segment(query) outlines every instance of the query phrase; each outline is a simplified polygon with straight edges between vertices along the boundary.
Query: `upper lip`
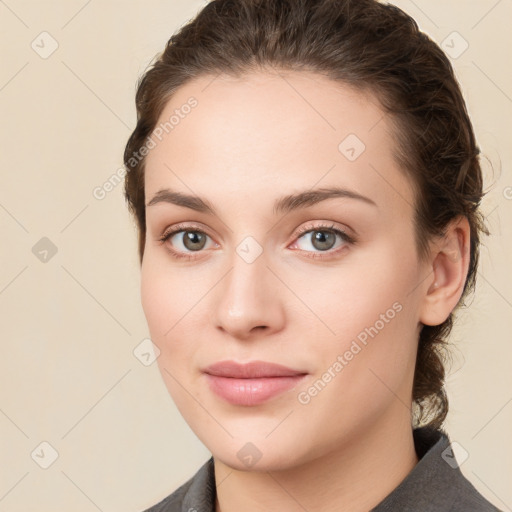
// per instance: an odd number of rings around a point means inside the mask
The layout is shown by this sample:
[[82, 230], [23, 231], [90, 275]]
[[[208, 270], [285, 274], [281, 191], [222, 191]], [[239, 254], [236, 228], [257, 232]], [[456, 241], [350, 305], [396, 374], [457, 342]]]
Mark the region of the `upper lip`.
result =
[[253, 361], [241, 364], [234, 361], [221, 361], [207, 367], [204, 372], [210, 375], [223, 377], [238, 378], [244, 378], [248, 379], [252, 378], [279, 377], [305, 375], [306, 372], [293, 369], [279, 364], [262, 361]]

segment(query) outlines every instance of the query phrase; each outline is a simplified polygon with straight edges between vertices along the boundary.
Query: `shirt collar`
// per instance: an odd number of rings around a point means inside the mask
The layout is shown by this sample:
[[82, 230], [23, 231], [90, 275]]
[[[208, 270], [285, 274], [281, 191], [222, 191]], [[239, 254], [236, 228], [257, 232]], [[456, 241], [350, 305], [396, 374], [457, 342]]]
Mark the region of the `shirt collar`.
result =
[[451, 450], [449, 437], [445, 431], [427, 427], [413, 429], [413, 434], [416, 453], [419, 459], [417, 464], [399, 485], [370, 512], [384, 512], [400, 510], [421, 510], [425, 512], [436, 512], [440, 510], [449, 510], [456, 497], [457, 482], [464, 478]]

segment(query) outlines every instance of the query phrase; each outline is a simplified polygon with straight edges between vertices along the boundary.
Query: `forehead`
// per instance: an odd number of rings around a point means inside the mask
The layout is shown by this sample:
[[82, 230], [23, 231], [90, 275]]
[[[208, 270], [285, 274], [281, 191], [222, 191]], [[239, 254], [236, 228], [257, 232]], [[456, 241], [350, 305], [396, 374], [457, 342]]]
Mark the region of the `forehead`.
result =
[[259, 71], [249, 73], [237, 78], [225, 75], [206, 75], [190, 81], [176, 91], [162, 112], [152, 137], [155, 144], [147, 157], [145, 182], [146, 202], [160, 189], [166, 186], [189, 192], [194, 191], [202, 195], [217, 194], [220, 201], [241, 190], [257, 193], [260, 186], [267, 193], [270, 184], [286, 191], [318, 185], [342, 185], [374, 198], [375, 202], [396, 201], [398, 196], [411, 205], [413, 189], [394, 159], [395, 143], [390, 121], [373, 95], [310, 72]]

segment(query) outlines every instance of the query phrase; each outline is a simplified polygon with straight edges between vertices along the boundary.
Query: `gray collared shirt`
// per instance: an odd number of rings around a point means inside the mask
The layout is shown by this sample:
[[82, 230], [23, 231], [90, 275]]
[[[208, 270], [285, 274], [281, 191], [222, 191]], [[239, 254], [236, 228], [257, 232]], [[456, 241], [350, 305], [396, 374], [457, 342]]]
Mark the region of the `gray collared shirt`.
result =
[[[450, 446], [450, 440], [445, 431], [422, 427], [413, 430], [414, 442], [419, 461], [403, 481], [375, 507], [370, 512], [406, 511], [411, 512], [502, 512], [483, 497], [461, 472]], [[166, 498], [144, 512], [215, 512], [216, 488], [215, 484], [213, 456], [202, 466], [194, 476]]]

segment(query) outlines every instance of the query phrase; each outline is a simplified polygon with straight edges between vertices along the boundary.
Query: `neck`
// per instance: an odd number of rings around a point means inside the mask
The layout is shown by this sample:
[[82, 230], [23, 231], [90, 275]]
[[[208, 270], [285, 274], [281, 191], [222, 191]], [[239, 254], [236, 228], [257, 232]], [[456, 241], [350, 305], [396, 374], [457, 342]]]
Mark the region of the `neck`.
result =
[[214, 457], [214, 463], [217, 488], [216, 512], [233, 512], [241, 510], [245, 512], [261, 512], [271, 510], [283, 512], [296, 512], [301, 509], [310, 512], [343, 510], [347, 512], [365, 512], [374, 507], [396, 488], [418, 462], [415, 450], [409, 414], [401, 416], [402, 420], [398, 425], [396, 417], [385, 425], [381, 423], [359, 432], [338, 450], [334, 450], [323, 456], [285, 470], [260, 472], [233, 470]]

